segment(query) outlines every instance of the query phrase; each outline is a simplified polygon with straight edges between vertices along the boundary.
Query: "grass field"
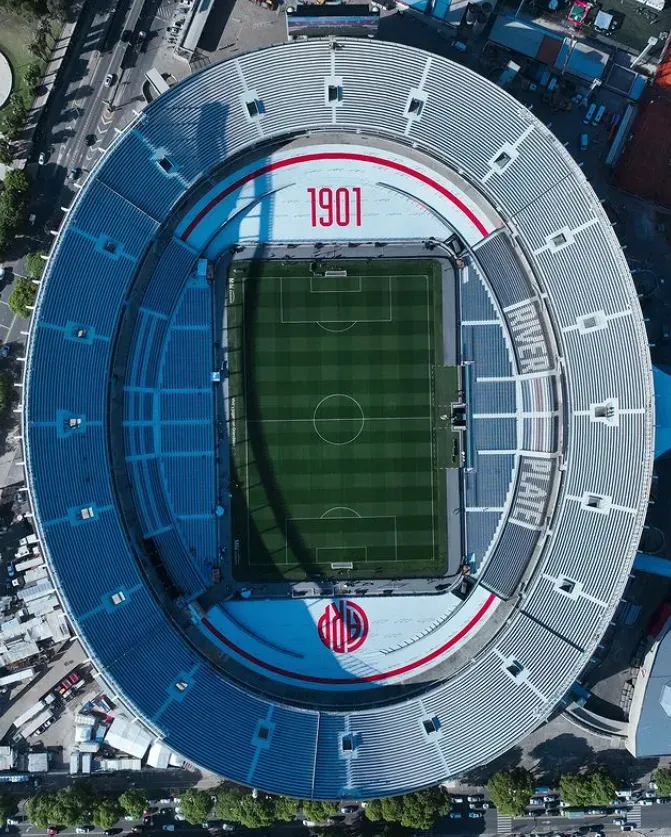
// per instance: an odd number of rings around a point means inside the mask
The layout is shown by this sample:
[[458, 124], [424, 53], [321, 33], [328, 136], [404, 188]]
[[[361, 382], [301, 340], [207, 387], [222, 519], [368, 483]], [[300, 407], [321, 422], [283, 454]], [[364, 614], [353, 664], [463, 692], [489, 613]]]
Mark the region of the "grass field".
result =
[[[236, 262], [229, 277], [228, 334], [229, 358], [229, 427], [234, 474], [232, 509], [234, 575], [241, 580], [301, 579], [306, 577], [383, 578], [443, 575], [446, 567], [446, 511], [444, 470], [452, 464], [451, 430], [440, 417], [456, 394], [456, 370], [434, 365], [442, 355], [441, 264], [431, 260], [341, 260], [332, 263], [284, 262]], [[332, 569], [332, 564], [350, 564], [352, 569]]]

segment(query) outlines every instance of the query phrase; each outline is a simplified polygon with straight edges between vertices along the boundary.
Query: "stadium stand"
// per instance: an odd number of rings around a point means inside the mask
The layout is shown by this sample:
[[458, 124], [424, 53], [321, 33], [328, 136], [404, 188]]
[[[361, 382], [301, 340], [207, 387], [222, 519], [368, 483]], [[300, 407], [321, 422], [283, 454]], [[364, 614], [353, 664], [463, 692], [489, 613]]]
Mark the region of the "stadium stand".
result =
[[[103, 154], [62, 225], [50, 257], [31, 323], [23, 407], [26, 471], [35, 523], [59, 594], [89, 655], [132, 712], [183, 757], [233, 780], [302, 798], [374, 797], [428, 786], [498, 756], [548, 716], [588, 662], [621, 597], [643, 525], [653, 459], [652, 379], [645, 330], [630, 273], [603, 209], [566, 149], [519, 103], [485, 79], [445, 59], [399, 45], [343, 39], [293, 43], [244, 55], [201, 70], [157, 99]], [[140, 305], [123, 382], [123, 439], [143, 536], [153, 542], [179, 590], [189, 599], [209, 584], [209, 558], [214, 551], [213, 400], [211, 387], [213, 327], [209, 290], [193, 284], [194, 251], [173, 239], [159, 241], [159, 230], [203, 177], [214, 179], [242, 153], [274, 139], [314, 142], [327, 132], [351, 143], [382, 136], [407, 150], [411, 143], [438, 166], [455, 166], [516, 226], [516, 244], [503, 229], [467, 253], [460, 291], [462, 321], [495, 320], [488, 326], [465, 326], [466, 382], [471, 452], [464, 475], [466, 508], [467, 531], [476, 577], [502, 597], [512, 596], [524, 571], [531, 572], [522, 603], [500, 630], [458, 673], [431, 676], [410, 698], [367, 687], [360, 707], [350, 696], [340, 711], [319, 708], [308, 686], [292, 700], [265, 697], [257, 681], [252, 689], [209, 661], [191, 644], [150, 589], [137, 559], [137, 536], [127, 529], [111, 477], [109, 388], [116, 334], [144, 256], [151, 244], [161, 253]], [[528, 374], [522, 364], [529, 354], [517, 306], [544, 293], [544, 302], [527, 311], [543, 368]], [[342, 103], [329, 106], [325, 95], [330, 78], [342, 84]], [[408, 103], [420, 96], [424, 106], [409, 119]], [[498, 429], [476, 414], [497, 416]], [[506, 452], [482, 453], [492, 443]], [[421, 721], [438, 720], [432, 733]]]

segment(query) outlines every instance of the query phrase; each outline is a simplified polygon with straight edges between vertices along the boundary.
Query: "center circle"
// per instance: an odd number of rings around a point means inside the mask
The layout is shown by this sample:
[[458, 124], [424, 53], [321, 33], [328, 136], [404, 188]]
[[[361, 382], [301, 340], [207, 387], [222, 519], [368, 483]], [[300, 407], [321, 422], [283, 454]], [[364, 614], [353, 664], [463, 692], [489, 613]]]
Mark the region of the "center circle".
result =
[[361, 433], [365, 423], [365, 416], [362, 408], [358, 401], [351, 396], [345, 394], [337, 393], [325, 397], [318, 404], [314, 411], [312, 420], [315, 431], [320, 438], [325, 442], [332, 445], [341, 445], [348, 444], [356, 440]]

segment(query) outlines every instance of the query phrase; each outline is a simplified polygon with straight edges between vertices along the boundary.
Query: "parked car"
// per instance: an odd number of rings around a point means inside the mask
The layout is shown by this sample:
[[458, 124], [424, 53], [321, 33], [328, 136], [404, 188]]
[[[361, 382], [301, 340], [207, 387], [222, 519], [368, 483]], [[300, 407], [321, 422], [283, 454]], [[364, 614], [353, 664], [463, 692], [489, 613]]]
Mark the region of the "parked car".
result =
[[79, 834], [85, 834], [90, 832], [94, 830], [93, 826], [87, 825], [83, 825], [85, 826], [78, 826], [76, 829], [76, 833]]
[[607, 813], [606, 809], [602, 807], [593, 807], [587, 809], [587, 814], [595, 816], [602, 815]]
[[174, 819], [179, 822], [186, 821], [186, 816], [180, 813], [176, 813], [174, 816]]
[[234, 831], [236, 827], [232, 824], [227, 822], [223, 822], [221, 825], [221, 830], [227, 832]]
[[481, 803], [481, 807], [484, 809], [493, 809], [495, 805], [491, 802], [486, 800]]
[[132, 828], [132, 833], [140, 833], [145, 830], [143, 825], [137, 825]]
[[172, 815], [173, 813], [173, 809], [171, 808], [164, 807], [159, 810], [160, 815]]
[[58, 834], [58, 828], [54, 826], [49, 826], [47, 829], [47, 833], [48, 837], [56, 837], [54, 836]]
[[554, 803], [558, 801], [559, 801], [559, 796], [555, 794], [551, 794], [543, 796], [543, 802], [546, 803]]
[[43, 166], [46, 162], [47, 157], [46, 152], [42, 151], [39, 155], [38, 160], [38, 164]]
[[453, 804], [462, 804], [464, 801], [464, 797], [462, 796], [452, 796], [451, 799]]
[[546, 808], [545, 811], [545, 816], [550, 817], [557, 817], [561, 815], [561, 812], [559, 808]]
[[642, 799], [641, 799], [639, 804], [642, 806], [651, 806], [655, 803], [653, 799], [646, 798]]
[[618, 817], [613, 819], [613, 825], [621, 826], [625, 824], [626, 822], [625, 818]]
[[484, 799], [484, 795], [482, 794], [476, 794], [472, 795], [468, 795], [467, 800], [470, 804], [470, 802], [478, 802]]
[[77, 167], [71, 169], [69, 173], [69, 177], [70, 181], [76, 181], [80, 174], [80, 169]]
[[664, 804], [668, 802], [670, 798], [666, 797], [659, 797], [655, 800], [656, 804]]
[[[625, 815], [628, 813], [629, 809], [625, 807], [616, 807], [618, 808], [614, 808], [613, 813], [616, 814], [620, 814]], [[658, 802], [661, 800], [657, 800]]]
[[8, 817], [6, 820], [6, 824], [10, 826], [18, 826], [19, 824], [19, 820], [17, 819]]
[[114, 83], [115, 79], [115, 75], [112, 73], [108, 73], [105, 78], [104, 83], [106, 87], [111, 87]]
[[302, 821], [303, 826], [309, 828], [316, 827], [317, 823], [313, 821], [305, 820]]
[[[0, 349], [0, 356], [4, 357], [8, 357], [11, 351], [11, 343], [5, 343]], [[12, 565], [12, 573], [9, 574], [11, 578], [14, 574], [14, 569]], [[8, 571], [10, 565], [8, 566]]]
[[174, 831], [175, 829], [175, 825], [173, 824], [166, 824], [162, 826], [162, 830], [165, 831]]
[[532, 797], [529, 801], [529, 805], [530, 807], [535, 806], [542, 806], [543, 804], [543, 800], [538, 798], [534, 798]]
[[479, 811], [470, 811], [468, 815], [469, 818], [474, 819], [480, 819], [484, 817], [484, 813], [483, 813]]
[[633, 831], [634, 829], [634, 825], [632, 824], [626, 824], [620, 827], [621, 832], [622, 831]]
[[655, 799], [657, 795], [655, 791], [646, 791], [644, 794], [644, 798], [649, 799]]
[[[359, 809], [357, 805], [345, 805], [340, 808], [340, 812], [343, 814], [351, 814], [356, 813]], [[453, 802], [455, 799], [453, 796]]]
[[124, 818], [125, 821], [132, 821], [136, 818], [130, 815], [125, 815]]
[[143, 824], [151, 826], [152, 824], [152, 817], [150, 816], [145, 816], [143, 819]]
[[452, 819], [461, 819], [463, 815], [459, 812], [450, 812], [449, 817]]

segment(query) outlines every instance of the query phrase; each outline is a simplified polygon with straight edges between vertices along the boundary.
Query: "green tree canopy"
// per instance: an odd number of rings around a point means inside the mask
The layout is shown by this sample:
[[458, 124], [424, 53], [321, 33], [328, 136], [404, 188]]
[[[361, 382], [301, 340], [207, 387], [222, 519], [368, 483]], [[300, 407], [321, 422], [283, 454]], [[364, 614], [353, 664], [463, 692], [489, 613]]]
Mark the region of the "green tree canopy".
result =
[[590, 805], [608, 805], [614, 797], [617, 786], [611, 776], [604, 770], [595, 771], [579, 774], [566, 774], [560, 777], [560, 791], [563, 801], [570, 806], [582, 807]]
[[194, 788], [190, 788], [182, 795], [180, 804], [182, 812], [188, 822], [195, 825], [206, 821], [213, 806], [211, 793]]
[[438, 818], [449, 812], [449, 797], [440, 788], [436, 787], [424, 791], [378, 800], [371, 800], [367, 805], [365, 812], [367, 818], [374, 821], [383, 820], [387, 822], [395, 822], [405, 827], [420, 830], [429, 830]]
[[41, 828], [47, 828], [51, 823], [50, 815], [52, 794], [44, 793], [30, 797], [26, 802], [24, 809], [27, 820], [33, 824]]
[[487, 785], [488, 794], [500, 813], [506, 816], [520, 816], [534, 791], [535, 781], [533, 774], [524, 768], [517, 768], [510, 770], [500, 770], [492, 776]]
[[110, 797], [106, 797], [97, 800], [93, 809], [92, 820], [94, 825], [104, 830], [112, 828], [116, 822], [120, 819], [123, 814], [122, 809], [117, 799]]
[[7, 301], [9, 307], [12, 312], [25, 319], [29, 318], [31, 313], [29, 308], [34, 304], [36, 293], [36, 287], [31, 279], [20, 277], [15, 280], [13, 289], [9, 296]]
[[17, 799], [7, 792], [0, 792], [0, 823], [5, 823], [6, 819], [15, 815], [18, 809], [17, 806]]
[[657, 792], [659, 796], [671, 796], [671, 768], [667, 767], [659, 767], [654, 773], [653, 778], [657, 785]]
[[121, 794], [118, 800], [124, 811], [129, 815], [137, 819], [141, 818], [147, 803], [147, 797], [145, 792], [138, 788], [130, 788]]
[[26, 270], [30, 278], [35, 279], [40, 279], [43, 273], [46, 263], [43, 256], [47, 254], [43, 251], [37, 251], [27, 255], [25, 261]]
[[338, 813], [338, 803], [330, 801], [308, 800], [303, 800], [301, 804], [304, 817], [307, 820], [319, 823], [325, 821], [328, 817]]
[[300, 805], [300, 800], [289, 797], [280, 796], [274, 798], [275, 821], [289, 822], [295, 819]]

